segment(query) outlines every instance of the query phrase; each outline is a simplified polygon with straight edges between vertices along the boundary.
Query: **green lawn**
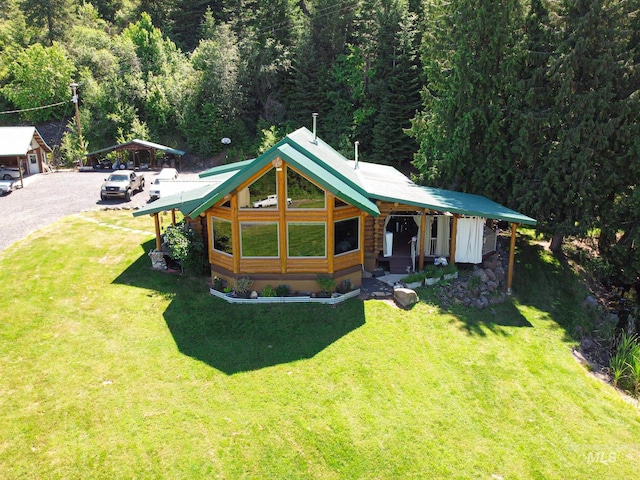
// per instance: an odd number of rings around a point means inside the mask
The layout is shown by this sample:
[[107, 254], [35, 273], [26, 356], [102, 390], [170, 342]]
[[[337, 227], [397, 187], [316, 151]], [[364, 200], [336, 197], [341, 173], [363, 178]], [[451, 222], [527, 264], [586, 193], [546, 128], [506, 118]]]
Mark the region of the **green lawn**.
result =
[[610, 387], [593, 378], [570, 354], [584, 293], [554, 259], [533, 244], [519, 242], [513, 301], [489, 311], [441, 310], [425, 290], [418, 291], [425, 300], [406, 312], [381, 302], [352, 300], [336, 307], [295, 305], [231, 306], [207, 294], [205, 281], [151, 271], [146, 251], [153, 246], [151, 218], [130, 219], [130, 212], [93, 212], [67, 218], [0, 253], [2, 308], [0, 312], [0, 478], [311, 478], [336, 479], [465, 478], [636, 479], [640, 462], [640, 411]]

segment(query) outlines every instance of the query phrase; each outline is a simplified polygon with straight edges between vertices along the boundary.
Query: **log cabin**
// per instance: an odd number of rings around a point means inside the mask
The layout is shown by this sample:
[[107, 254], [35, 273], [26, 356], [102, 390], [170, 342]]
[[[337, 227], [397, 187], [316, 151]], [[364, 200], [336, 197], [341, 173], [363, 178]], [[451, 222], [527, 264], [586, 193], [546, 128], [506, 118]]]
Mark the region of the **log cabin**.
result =
[[361, 285], [363, 270], [371, 271], [379, 268], [398, 273], [423, 268], [426, 262], [443, 256], [453, 263], [481, 263], [483, 258], [495, 250], [496, 241], [495, 220], [511, 224], [511, 242], [507, 288], [511, 286], [516, 231], [517, 225], [536, 225], [535, 220], [481, 196], [417, 185], [394, 167], [360, 161], [356, 148], [354, 160], [349, 160], [323, 141], [313, 132], [303, 127], [290, 134], [257, 158], [212, 168], [199, 175], [211, 184], [156, 201], [135, 212], [134, 216], [151, 215], [155, 218], [157, 251], [161, 247], [159, 213], [180, 210], [191, 225], [201, 232], [205, 240], [212, 277], [224, 278], [232, 287], [240, 277], [252, 277], [256, 291], [270, 285], [288, 284], [294, 291], [318, 291], [316, 279], [319, 274], [328, 275], [338, 283], [348, 279], [355, 288]]

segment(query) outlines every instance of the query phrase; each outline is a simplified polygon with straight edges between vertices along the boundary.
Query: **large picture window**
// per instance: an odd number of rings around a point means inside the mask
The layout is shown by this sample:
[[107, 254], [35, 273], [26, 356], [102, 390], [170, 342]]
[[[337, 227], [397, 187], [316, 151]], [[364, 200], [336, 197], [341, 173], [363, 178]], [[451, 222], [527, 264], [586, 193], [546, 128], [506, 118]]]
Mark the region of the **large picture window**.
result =
[[336, 221], [334, 225], [335, 226], [334, 233], [334, 242], [335, 255], [339, 255], [345, 253], [358, 250], [359, 248], [359, 218], [353, 218], [345, 220]]
[[232, 229], [230, 221], [222, 219], [216, 217], [212, 217], [212, 233], [213, 239], [212, 244], [214, 250], [227, 254], [232, 254]]
[[277, 190], [276, 169], [271, 169], [245, 189], [241, 190], [238, 198], [240, 208], [262, 208], [277, 209]]
[[325, 209], [325, 192], [320, 188], [292, 169], [287, 167], [287, 197], [293, 199], [288, 208], [303, 209]]
[[292, 223], [288, 223], [288, 257], [326, 257], [326, 223]]
[[254, 222], [252, 223], [240, 223], [241, 239], [241, 249], [242, 257], [279, 257], [278, 236], [278, 224], [274, 222]]

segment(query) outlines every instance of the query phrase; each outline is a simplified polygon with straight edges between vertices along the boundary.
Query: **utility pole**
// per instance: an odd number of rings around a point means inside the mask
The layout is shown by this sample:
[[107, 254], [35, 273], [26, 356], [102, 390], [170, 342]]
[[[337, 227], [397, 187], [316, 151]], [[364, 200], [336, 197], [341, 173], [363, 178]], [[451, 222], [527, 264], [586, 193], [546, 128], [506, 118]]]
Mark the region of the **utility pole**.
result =
[[[83, 142], [81, 126], [79, 113], [78, 100], [77, 87], [80, 85], [74, 82], [70, 84], [71, 89], [72, 87], [73, 95], [72, 100], [75, 105], [75, 116], [78, 134], [79, 144], [84, 154], [84, 142]], [[82, 158], [80, 158], [80, 167], [83, 163]]]

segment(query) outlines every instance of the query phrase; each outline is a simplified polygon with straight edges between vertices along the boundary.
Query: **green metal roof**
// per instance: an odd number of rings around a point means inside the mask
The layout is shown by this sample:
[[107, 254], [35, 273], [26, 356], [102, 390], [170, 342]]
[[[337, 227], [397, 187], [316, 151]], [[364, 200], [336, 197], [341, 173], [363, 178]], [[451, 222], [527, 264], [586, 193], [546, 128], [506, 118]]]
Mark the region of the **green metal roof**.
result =
[[428, 187], [418, 186], [398, 170], [390, 166], [348, 160], [305, 128], [301, 128], [286, 137], [257, 158], [212, 168], [200, 174], [201, 178], [211, 179], [212, 185], [178, 195], [161, 199], [135, 212], [135, 216], [154, 213], [175, 208], [192, 217], [201, 214], [260, 170], [274, 159], [280, 157], [310, 179], [334, 194], [342, 200], [374, 216], [380, 213], [374, 201], [379, 200], [393, 202], [413, 207], [507, 221], [528, 225], [536, 225], [536, 220], [501, 205], [482, 196]]
[[432, 199], [432, 208], [442, 211], [486, 218], [506, 221], [521, 224], [535, 226], [537, 221], [532, 218], [503, 206], [485, 197], [477, 195], [440, 189], [431, 187], [421, 187]]
[[369, 197], [373, 199], [399, 203], [416, 207], [471, 216], [479, 216], [484, 218], [502, 220], [528, 225], [536, 225], [536, 220], [499, 204], [483, 196], [417, 185], [399, 171], [392, 167], [384, 165], [361, 162], [357, 162], [359, 167], [355, 168], [355, 162], [348, 162], [356, 172], [361, 181], [369, 193]]
[[181, 156], [185, 154], [185, 152], [180, 150], [174, 149], [170, 147], [155, 143], [137, 139], [127, 142], [115, 145], [85, 154], [86, 157], [117, 150], [125, 149], [134, 150], [136, 149], [131, 147], [138, 146], [143, 147], [140, 149], [152, 149], [159, 150], [176, 155]]
[[[360, 192], [361, 187], [356, 189], [350, 181], [346, 181], [342, 176], [334, 174], [335, 170], [326, 168], [322, 160], [313, 155], [305, 154], [294, 148], [296, 144], [288, 136], [260, 156], [253, 160], [230, 165], [243, 164], [234, 176], [220, 186], [220, 191], [215, 191], [216, 195], [209, 198], [193, 211], [190, 216], [194, 217], [205, 211], [217, 202], [219, 198], [223, 197], [235, 189], [250, 177], [257, 173], [265, 166], [278, 156], [307, 175], [317, 183], [333, 193], [339, 198], [375, 216], [379, 215], [379, 211], [376, 205]], [[346, 166], [346, 160], [343, 156], [343, 162]]]
[[223, 173], [236, 170], [240, 170], [248, 165], [256, 159], [247, 160], [223, 165], [214, 167], [204, 171], [199, 174], [199, 178], [204, 178], [217, 175]]
[[158, 213], [164, 211], [175, 209], [179, 210], [185, 215], [197, 216], [191, 214], [195, 210], [203, 203], [212, 197], [216, 202], [221, 196], [217, 193], [225, 182], [238, 172], [224, 172], [215, 177], [211, 177], [210, 182], [201, 187], [185, 191], [181, 193], [161, 198], [141, 208], [133, 213], [134, 216], [139, 216]]
[[276, 151], [272, 153], [273, 159], [277, 156], [281, 157], [289, 164], [295, 167], [310, 179], [321, 185], [340, 199], [374, 216], [378, 216], [380, 213], [376, 205], [358, 190], [354, 188], [352, 184], [337, 176], [322, 167], [324, 166], [315, 162], [289, 145], [286, 144], [279, 147]]

